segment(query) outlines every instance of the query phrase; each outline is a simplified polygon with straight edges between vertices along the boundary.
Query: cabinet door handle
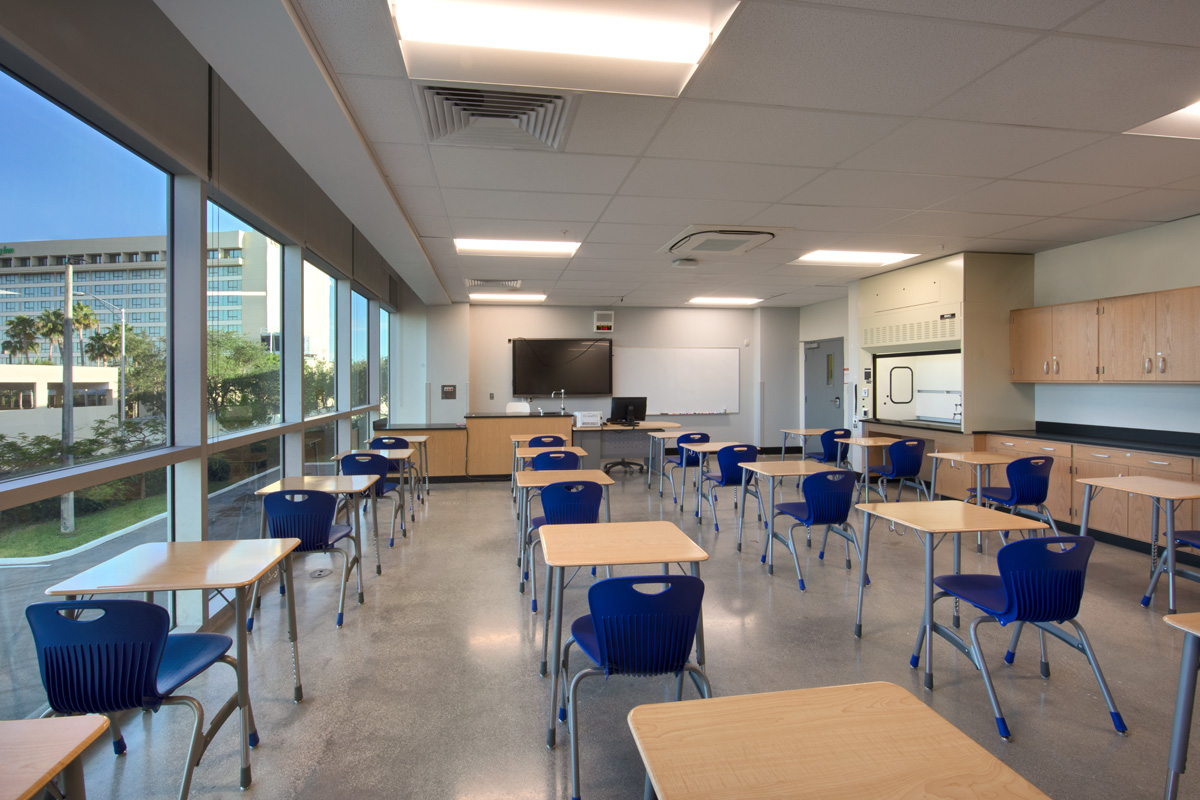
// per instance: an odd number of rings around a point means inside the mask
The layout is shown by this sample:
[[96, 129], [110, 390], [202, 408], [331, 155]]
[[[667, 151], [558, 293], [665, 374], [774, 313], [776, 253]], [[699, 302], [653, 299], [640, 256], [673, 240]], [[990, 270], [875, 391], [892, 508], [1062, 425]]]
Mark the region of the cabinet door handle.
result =
[[1054, 361], [1054, 374], [1057, 375], [1059, 374], [1059, 363], [1056, 358]]
[[1164, 461], [1160, 461], [1150, 460], [1147, 462], [1151, 464], [1169, 466], [1171, 462]]
[[1045, 374], [1049, 374], [1049, 362], [1045, 360], [1043, 367], [1043, 373]]
[[1093, 456], [1091, 457], [1104, 458], [1106, 459], [1111, 457], [1110, 455], [1093, 453], [1089, 455]]
[[1042, 446], [1041, 449], [1045, 451], [1053, 452], [1056, 451], [1056, 447], [1052, 447]]
[[1015, 442], [1002, 442], [1000, 443], [1004, 446], [1015, 446]]
[[1165, 357], [1159, 356], [1159, 374], [1165, 373]]
[[1150, 374], [1152, 371], [1152, 360], [1149, 356], [1145, 360], [1144, 368], [1146, 374]]

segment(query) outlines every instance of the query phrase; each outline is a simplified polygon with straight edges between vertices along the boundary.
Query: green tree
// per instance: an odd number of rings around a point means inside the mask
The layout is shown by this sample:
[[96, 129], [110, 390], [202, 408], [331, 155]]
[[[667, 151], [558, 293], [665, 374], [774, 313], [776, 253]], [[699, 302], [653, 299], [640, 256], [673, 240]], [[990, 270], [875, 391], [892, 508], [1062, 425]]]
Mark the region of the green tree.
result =
[[95, 363], [106, 366], [120, 357], [120, 330], [118, 325], [114, 325], [109, 328], [90, 337], [84, 347], [85, 356]]
[[99, 321], [93, 309], [88, 305], [78, 301], [73, 303], [72, 307], [73, 327], [78, 332], [80, 345], [78, 351], [81, 357], [81, 363], [84, 363], [83, 356], [85, 356], [84, 333], [95, 330], [99, 328]]
[[38, 323], [34, 318], [26, 315], [18, 315], [9, 321], [6, 328], [6, 338], [0, 346], [4, 352], [9, 354], [11, 363], [12, 357], [20, 355], [22, 363], [29, 364], [29, 353], [35, 353], [39, 350], [38, 331]]
[[336, 404], [336, 389], [334, 364], [324, 359], [313, 357], [306, 357], [303, 363], [302, 384], [303, 410], [305, 414], [319, 413], [332, 410]]
[[128, 418], [161, 416], [166, 414], [166, 360], [165, 343], [161, 340], [152, 339], [139, 329], [126, 326], [126, 360], [127, 402], [131, 405], [126, 414]]
[[233, 429], [250, 427], [268, 422], [281, 408], [279, 356], [269, 352], [263, 344], [232, 331], [210, 330], [208, 334], [208, 356], [207, 392], [209, 406], [224, 429]]
[[61, 356], [61, 350], [63, 338], [64, 318], [64, 311], [60, 308], [44, 310], [36, 319], [36, 327], [39, 336], [50, 342], [52, 350], [58, 348]]

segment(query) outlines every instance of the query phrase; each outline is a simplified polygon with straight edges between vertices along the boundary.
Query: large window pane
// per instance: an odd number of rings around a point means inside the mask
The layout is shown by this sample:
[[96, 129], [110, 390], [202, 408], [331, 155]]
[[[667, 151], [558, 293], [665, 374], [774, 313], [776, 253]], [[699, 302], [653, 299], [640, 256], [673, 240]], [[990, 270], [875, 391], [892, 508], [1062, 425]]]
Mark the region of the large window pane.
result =
[[366, 449], [369, 445], [371, 438], [369, 414], [364, 412], [360, 414], [355, 415], [350, 418], [350, 427], [351, 449]]
[[[169, 324], [167, 301], [170, 269], [167, 229], [169, 175], [0, 71], [0, 106], [16, 123], [0, 127], [0, 278], [0, 330], [4, 363], [0, 363], [0, 478], [36, 473], [155, 447], [166, 444], [166, 358]], [[69, 506], [63, 505], [64, 525], [71, 525]]]
[[368, 372], [368, 302], [366, 298], [352, 291], [351, 296], [351, 407], [359, 407], [369, 403]]
[[391, 315], [387, 309], [380, 308], [379, 312], [380, 392], [380, 405], [379, 418], [386, 420], [388, 416], [390, 389], [390, 329]]
[[281, 246], [229, 212], [210, 202], [208, 208], [207, 287], [209, 438], [218, 438], [225, 433], [277, 423], [281, 418], [281, 367], [280, 362], [281, 326]]
[[336, 410], [336, 280], [306, 260], [303, 273], [304, 331], [303, 391], [303, 409], [305, 417]]
[[259, 509], [261, 500], [254, 495], [257, 490], [281, 478], [280, 463], [280, 441], [277, 437], [244, 445], [209, 456], [207, 464], [209, 495], [208, 539], [219, 540], [257, 538], [260, 532]]
[[[168, 539], [166, 469], [160, 469], [76, 491], [68, 500], [56, 497], [4, 511], [0, 518], [0, 559], [24, 559], [4, 564], [0, 586], [0, 634], [4, 643], [0, 652], [0, 719], [19, 719], [34, 713], [46, 700], [40, 680], [36, 654], [23, 611], [28, 604], [47, 600], [45, 589], [137, 545]], [[59, 521], [64, 502], [72, 503], [75, 513], [74, 531], [64, 534]], [[170, 593], [157, 593], [154, 600], [169, 608]]]
[[333, 458], [338, 454], [336, 439], [336, 422], [331, 420], [322, 424], [306, 428], [304, 432], [304, 475], [332, 475], [337, 473], [337, 466]]

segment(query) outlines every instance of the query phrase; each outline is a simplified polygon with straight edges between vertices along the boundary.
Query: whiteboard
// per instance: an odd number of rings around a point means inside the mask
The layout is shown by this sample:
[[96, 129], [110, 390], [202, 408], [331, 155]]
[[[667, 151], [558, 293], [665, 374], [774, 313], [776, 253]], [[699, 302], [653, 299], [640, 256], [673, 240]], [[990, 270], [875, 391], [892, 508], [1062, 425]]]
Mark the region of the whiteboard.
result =
[[740, 381], [740, 351], [737, 347], [721, 348], [614, 347], [614, 396], [647, 396], [647, 413], [652, 415], [737, 413], [739, 409]]

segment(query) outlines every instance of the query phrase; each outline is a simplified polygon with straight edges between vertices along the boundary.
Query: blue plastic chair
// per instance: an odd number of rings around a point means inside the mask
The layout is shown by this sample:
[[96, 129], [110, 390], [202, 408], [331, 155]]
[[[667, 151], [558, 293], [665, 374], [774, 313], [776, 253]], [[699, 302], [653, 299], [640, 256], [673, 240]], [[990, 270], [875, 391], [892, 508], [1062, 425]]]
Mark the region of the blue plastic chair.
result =
[[[237, 670], [237, 661], [226, 653], [233, 644], [229, 636], [209, 633], [168, 634], [170, 619], [165, 608], [139, 600], [120, 599], [38, 603], [26, 607], [26, 616], [32, 632], [41, 676], [51, 710], [46, 715], [97, 713], [108, 716], [114, 752], [121, 756], [126, 748], [115, 714], [136, 708], [155, 712], [163, 705], [188, 705], [195, 717], [179, 798], [187, 799], [194, 768], [202, 757], [208, 742], [237, 706], [238, 699], [236, 690], [215, 717], [208, 733], [203, 732], [203, 707], [195, 698], [174, 694], [181, 686], [219, 661]], [[251, 745], [258, 744], [257, 734], [251, 734]], [[101, 612], [95, 619], [87, 612]]]
[[838, 443], [836, 439], [853, 437], [853, 433], [848, 429], [832, 429], [824, 431], [820, 436], [822, 450], [821, 454], [809, 454], [805, 458], [827, 464], [831, 463], [837, 466], [849, 466], [848, 455], [849, 445]]
[[[717, 452], [718, 472], [707, 471], [702, 473], [700, 490], [703, 495], [704, 484], [708, 485], [707, 499], [714, 517], [714, 531], [719, 531], [715, 508], [716, 498], [715, 492], [718, 487], [732, 486], [741, 487], [743, 479], [743, 469], [740, 464], [757, 460], [758, 449], [755, 445], [738, 444], [724, 447]], [[755, 497], [758, 503], [759, 520], [763, 519], [764, 512], [757, 482], [757, 474], [748, 479], [747, 493]], [[701, 518], [701, 508], [699, 504], [696, 513], [697, 520]], [[737, 496], [735, 491], [733, 508], [738, 509]]]
[[905, 483], [916, 489], [918, 501], [923, 490], [927, 500], [932, 498], [919, 476], [923, 463], [925, 443], [922, 439], [900, 439], [888, 445], [888, 464], [884, 466], [870, 466], [868, 472], [878, 478], [877, 490], [884, 502], [888, 502], [887, 493], [887, 480], [897, 480], [896, 502], [900, 500], [902, 490]]
[[[388, 477], [399, 478], [401, 485], [406, 478], [411, 486], [415, 488], [417, 502], [425, 503], [421, 492], [422, 484], [416, 463], [411, 458], [405, 461], [389, 460], [390, 470]], [[404, 437], [390, 436], [379, 436], [371, 439], [368, 449], [411, 449], [411, 445]], [[410, 521], [415, 522], [415, 504], [410, 510]]]
[[[698, 470], [701, 462], [701, 454], [689, 452], [685, 455], [685, 450], [679, 450], [676, 455], [667, 457], [664, 462], [668, 477], [671, 483], [674, 503], [679, 504], [679, 496], [674, 479], [674, 472], [678, 469], [684, 469], [686, 478], [686, 469], [693, 468]], [[709, 433], [688, 433], [677, 436], [677, 445], [709, 443], [710, 439]], [[680, 510], [682, 514], [682, 504]]]
[[527, 446], [531, 448], [548, 447], [562, 447], [566, 444], [564, 437], [556, 435], [539, 435], [530, 439]]
[[[389, 543], [389, 547], [393, 547], [396, 518], [400, 516], [400, 527], [403, 538], [407, 535], [402, 513], [404, 501], [401, 483], [387, 481], [391, 468], [391, 462], [381, 455], [370, 453], [351, 453], [343, 456], [340, 463], [343, 475], [377, 475], [381, 479], [374, 484], [375, 499], [387, 498], [393, 506]], [[379, 532], [376, 530], [376, 540]]]
[[[565, 708], [560, 703], [559, 718], [567, 720], [571, 738], [572, 798], [580, 799], [579, 776], [578, 691], [582, 680], [595, 675], [649, 677], [676, 674], [676, 700], [681, 700], [685, 673], [690, 673], [703, 698], [711, 697], [711, 686], [703, 670], [688, 662], [699, 619], [705, 584], [697, 576], [661, 575], [608, 578], [590, 586], [588, 597], [590, 614], [576, 619], [571, 626], [571, 636], [561, 653]], [[565, 679], [569, 666], [569, 650], [574, 642], [595, 666], [578, 671], [567, 690]], [[663, 590], [653, 594], [644, 593], [635, 587], [664, 586]]]
[[535, 455], [531, 462], [534, 471], [553, 470], [567, 470], [580, 469], [580, 458], [578, 454], [568, 451], [549, 451]]
[[[850, 547], [852, 543], [858, 548], [854, 528], [847, 522], [857, 484], [857, 475], [853, 471], [837, 470], [812, 474], [805, 477], [802, 484], [803, 502], [789, 502], [777, 503], [774, 508], [775, 516], [786, 515], [795, 519], [788, 532], [788, 545], [796, 566], [800, 590], [804, 592], [805, 588], [792, 531], [799, 525], [805, 525], [811, 540], [811, 527], [824, 525], [825, 529], [818, 558], [823, 560], [828, 535], [832, 531], [846, 540], [846, 568], [851, 569]], [[768, 548], [773, 542], [767, 541], [761, 561], [767, 563]], [[768, 573], [773, 575], [773, 564], [768, 564]]]
[[[290, 490], [273, 492], [263, 497], [263, 510], [266, 517], [268, 535], [272, 538], [297, 538], [301, 543], [294, 552], [303, 553], [321, 552], [340, 555], [342, 559], [342, 576], [336, 626], [341, 627], [343, 623], [346, 584], [349, 579], [351, 566], [357, 567], [358, 587], [358, 604], [364, 603], [361, 579], [361, 555], [358, 542], [353, 536], [353, 528], [349, 525], [334, 524], [337, 502], [335, 495], [311, 490]], [[252, 596], [246, 630], [251, 631], [254, 623], [253, 613], [256, 606], [256, 597]], [[335, 545], [342, 540], [348, 540], [354, 548], [354, 558]], [[281, 580], [280, 594], [287, 590]], [[258, 589], [257, 584], [254, 590], [256, 596]]]
[[541, 496], [543, 515], [532, 518], [526, 538], [525, 569], [522, 580], [531, 580], [531, 612], [537, 613], [536, 570], [532, 568], [534, 550], [541, 545], [540, 537], [532, 536], [533, 531], [547, 524], [592, 524], [598, 522], [603, 490], [600, 484], [590, 481], [566, 481], [550, 484], [542, 489]]
[[[934, 598], [954, 597], [968, 602], [984, 613], [970, 625], [971, 644], [966, 652], [983, 676], [1000, 736], [1007, 740], [1010, 736], [978, 639], [977, 629], [982, 622], [1017, 623], [1005, 661], [1012, 664], [1023, 623], [1037, 626], [1042, 636], [1042, 675], [1049, 678], [1049, 667], [1045, 650], [1044, 634], [1049, 633], [1085, 655], [1095, 675], [1117, 733], [1125, 734], [1127, 728], [1117, 709], [1084, 629], [1076, 620], [1083, 593], [1088, 561], [1095, 541], [1087, 537], [1068, 536], [1036, 538], [1015, 541], [1001, 548], [997, 555], [998, 575], [970, 574], [938, 576], [933, 581], [941, 591]], [[923, 626], [911, 664], [917, 666], [924, 633]], [[1069, 622], [1078, 634], [1073, 636], [1061, 627], [1063, 622]]]
[[[1059, 535], [1055, 522], [1045, 505], [1048, 494], [1050, 475], [1054, 459], [1049, 456], [1034, 456], [1014, 460], [1005, 467], [1009, 487], [982, 487], [982, 497], [987, 503], [1007, 509], [1015, 515], [1020, 507], [1030, 507], [1034, 510], [1028, 516], [1040, 519], [1049, 525], [1055, 536]], [[968, 502], [975, 496], [975, 490], [972, 486], [968, 491]], [[1008, 534], [1005, 530], [1000, 536], [1007, 542]]]

